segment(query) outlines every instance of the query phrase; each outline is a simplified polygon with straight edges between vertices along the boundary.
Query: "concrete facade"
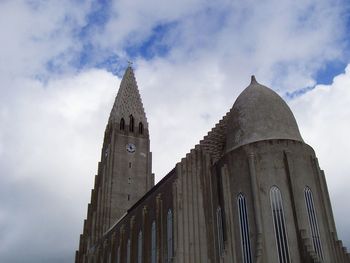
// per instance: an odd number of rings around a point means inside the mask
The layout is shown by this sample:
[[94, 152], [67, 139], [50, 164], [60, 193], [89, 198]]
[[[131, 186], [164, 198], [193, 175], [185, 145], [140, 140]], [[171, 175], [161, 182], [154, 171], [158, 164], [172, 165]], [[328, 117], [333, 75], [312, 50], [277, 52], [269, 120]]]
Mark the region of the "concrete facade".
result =
[[[237, 99], [232, 108], [219, 122], [157, 185], [153, 186], [154, 178], [151, 172], [151, 154], [149, 150], [148, 125], [132, 69], [128, 67], [124, 76], [106, 130], [99, 169], [80, 241], [79, 249], [76, 253], [76, 262], [159, 263], [167, 262], [188, 263], [238, 262], [249, 263], [311, 263], [315, 262], [350, 263], [350, 256], [338, 239], [324, 173], [320, 168], [314, 150], [302, 140], [295, 118], [287, 104], [272, 90], [258, 83], [253, 76], [250, 84]], [[143, 123], [142, 133], [127, 126], [131, 114], [134, 118], [134, 124]]]

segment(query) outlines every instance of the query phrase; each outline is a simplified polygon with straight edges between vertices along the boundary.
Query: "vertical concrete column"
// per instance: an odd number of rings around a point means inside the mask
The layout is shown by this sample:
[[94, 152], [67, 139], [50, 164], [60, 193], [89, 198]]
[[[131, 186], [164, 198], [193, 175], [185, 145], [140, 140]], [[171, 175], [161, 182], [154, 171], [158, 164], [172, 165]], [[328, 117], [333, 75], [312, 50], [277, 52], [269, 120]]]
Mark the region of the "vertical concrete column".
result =
[[102, 251], [101, 255], [102, 261], [103, 263], [107, 263], [108, 255], [108, 248], [109, 244], [108, 243], [108, 239], [106, 239], [102, 242], [104, 243], [100, 246], [102, 246]]
[[125, 227], [123, 224], [120, 228], [120, 240], [119, 244], [120, 248], [120, 253], [119, 258], [120, 256], [120, 262], [118, 263], [127, 263], [125, 262], [126, 254], [126, 246], [125, 231]]
[[235, 249], [235, 235], [234, 222], [233, 203], [232, 201], [234, 197], [232, 196], [231, 189], [227, 164], [225, 164], [221, 169], [221, 173], [223, 185], [224, 202], [225, 216], [225, 223], [227, 230], [227, 239], [225, 244], [225, 248], [226, 256], [224, 262], [231, 262], [231, 259], [233, 262], [237, 262], [237, 257]]
[[[208, 224], [206, 225], [207, 229], [205, 230], [209, 232], [206, 238], [206, 243], [207, 245], [210, 239], [214, 240], [214, 244], [218, 241], [215, 237], [215, 233], [216, 229], [215, 224], [213, 224], [215, 216], [216, 210], [214, 207], [213, 192], [212, 174], [211, 172], [212, 166], [212, 162], [211, 157], [207, 154], [203, 152], [203, 156], [202, 157], [204, 170], [203, 177], [206, 182], [206, 186], [205, 190], [208, 191], [209, 189], [209, 193], [205, 193], [210, 197], [206, 200], [209, 202], [205, 204], [206, 210], [208, 206], [209, 208], [208, 218], [206, 218]], [[214, 251], [207, 246], [205, 250], [203, 250], [207, 255], [207, 262], [218, 262], [217, 255]]]
[[196, 261], [194, 262], [201, 262], [201, 247], [199, 235], [199, 229], [200, 221], [204, 219], [199, 216], [199, 214], [201, 209], [200, 207], [198, 194], [200, 190], [200, 186], [198, 182], [198, 150], [192, 150], [191, 153], [192, 159], [191, 157], [192, 176], [193, 194], [192, 192], [193, 208], [193, 221], [194, 243], [195, 255], [194, 257]]
[[189, 249], [188, 254], [189, 262], [197, 262], [196, 260], [194, 238], [194, 223], [193, 194], [194, 189], [193, 184], [192, 163], [191, 164], [192, 159], [192, 155], [191, 153], [186, 155], [186, 173], [187, 185], [186, 183], [187, 189], [187, 199], [188, 215], [187, 219], [188, 229], [187, 235], [189, 239]]
[[191, 167], [191, 173], [187, 176], [190, 176], [191, 186], [192, 191], [193, 191], [191, 199], [192, 201], [192, 211], [193, 217], [192, 224], [189, 226], [192, 227], [192, 238], [190, 242], [193, 243], [193, 250], [195, 254], [193, 257], [195, 260], [195, 262], [199, 262], [204, 263], [208, 262], [208, 254], [207, 221], [208, 223], [207, 212], [209, 211], [206, 200], [212, 193], [208, 193], [207, 182], [204, 165], [204, 159], [202, 150], [200, 146], [201, 145], [197, 145], [194, 150], [191, 151], [191, 157], [188, 163]]
[[[91, 245], [93, 245], [96, 241], [97, 240], [96, 235], [96, 211], [94, 211], [92, 213], [92, 240]], [[92, 209], [94, 210], [94, 208]]]
[[255, 217], [256, 229], [256, 244], [255, 248], [256, 250], [255, 254], [256, 262], [258, 263], [262, 262], [263, 246], [263, 235], [262, 222], [261, 207], [259, 195], [259, 189], [255, 165], [255, 157], [254, 153], [250, 153], [248, 159], [249, 167], [249, 171], [251, 179], [251, 184], [253, 196], [253, 201]]
[[176, 172], [177, 176], [176, 183], [176, 201], [175, 199], [176, 205], [176, 224], [174, 224], [176, 231], [175, 230], [176, 234], [175, 233], [176, 239], [175, 241], [176, 245], [176, 262], [180, 263], [184, 262], [184, 245], [183, 238], [184, 232], [183, 211], [183, 181], [182, 174], [181, 163], [177, 163], [176, 166]]
[[[323, 171], [320, 168], [318, 163], [318, 159], [314, 157], [311, 157], [311, 161], [315, 172], [315, 178], [320, 191], [317, 191], [317, 194], [319, 194], [323, 204], [324, 209], [322, 209], [321, 213], [323, 214], [323, 218], [325, 218], [327, 226], [326, 227], [326, 231], [330, 237], [336, 238], [334, 239], [337, 240], [337, 236], [335, 223], [334, 219], [331, 205], [329, 195], [325, 178]], [[331, 249], [332, 254], [328, 253], [330, 257], [330, 258], [337, 257], [336, 246], [334, 242], [332, 242], [332, 240], [328, 238], [323, 238], [323, 243], [327, 242]]]
[[183, 248], [183, 263], [188, 263], [190, 262], [189, 255], [189, 250], [190, 246], [189, 239], [189, 225], [188, 227], [189, 218], [188, 213], [189, 215], [188, 208], [188, 176], [187, 171], [186, 158], [181, 159], [181, 171], [182, 185], [183, 193], [182, 191], [183, 201], [182, 203], [183, 207], [183, 216], [182, 220], [183, 226], [183, 230], [182, 241], [184, 245]]
[[201, 182], [201, 176], [203, 176], [202, 170], [202, 157], [201, 159], [202, 153], [200, 147], [196, 147], [196, 160], [195, 164], [196, 168], [195, 178], [196, 190], [197, 214], [197, 222], [196, 227], [198, 247], [199, 259], [200, 262], [205, 262], [207, 259], [205, 253], [206, 248], [203, 245], [204, 241], [206, 244], [206, 238], [205, 233], [206, 235], [205, 226], [205, 215], [203, 207], [203, 186]]
[[117, 249], [116, 245], [117, 241], [116, 243], [117, 236], [115, 231], [114, 230], [110, 238], [111, 239], [110, 243], [111, 255], [111, 263], [115, 263], [116, 259], [116, 253]]

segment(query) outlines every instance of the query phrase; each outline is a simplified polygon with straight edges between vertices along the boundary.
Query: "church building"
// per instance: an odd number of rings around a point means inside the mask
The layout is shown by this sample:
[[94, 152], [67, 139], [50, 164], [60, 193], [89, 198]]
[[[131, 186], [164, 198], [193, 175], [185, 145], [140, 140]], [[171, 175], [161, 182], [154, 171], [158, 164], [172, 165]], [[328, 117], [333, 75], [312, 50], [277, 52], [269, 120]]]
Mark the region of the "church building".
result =
[[229, 111], [202, 140], [189, 151], [160, 182], [154, 185], [148, 123], [133, 70], [129, 65], [123, 77], [106, 127], [100, 160], [94, 186], [84, 222], [79, 247], [75, 257], [75, 263], [317, 263], [350, 263], [350, 255], [338, 238], [324, 172], [320, 168], [314, 149], [303, 141], [293, 114], [284, 100], [272, 90], [258, 83], [253, 76], [249, 85], [238, 97]]

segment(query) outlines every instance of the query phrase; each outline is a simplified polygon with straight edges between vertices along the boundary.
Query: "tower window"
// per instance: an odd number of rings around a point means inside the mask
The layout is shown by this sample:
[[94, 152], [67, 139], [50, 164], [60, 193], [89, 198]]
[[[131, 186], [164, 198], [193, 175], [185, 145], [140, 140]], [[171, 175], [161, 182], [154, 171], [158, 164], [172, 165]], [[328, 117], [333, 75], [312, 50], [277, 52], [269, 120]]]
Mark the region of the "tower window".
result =
[[221, 207], [218, 207], [217, 210], [217, 226], [218, 240], [219, 250], [219, 254], [222, 255], [224, 248], [223, 230], [222, 218], [222, 214]]
[[313, 196], [310, 188], [306, 187], [304, 191], [306, 205], [311, 232], [314, 249], [319, 258], [323, 260], [323, 252], [320, 237], [318, 223], [315, 208], [314, 210], [314, 205]]
[[290, 258], [288, 244], [287, 234], [285, 224], [285, 220], [283, 206], [282, 198], [280, 190], [275, 186], [273, 186], [270, 191], [270, 199], [272, 211], [273, 221], [275, 233], [279, 263], [290, 263]]
[[125, 123], [124, 118], [121, 118], [120, 125], [120, 130], [124, 130], [125, 128]]
[[170, 263], [172, 262], [173, 254], [173, 217], [171, 209], [168, 210], [167, 219], [167, 261], [165, 262]]
[[138, 261], [136, 262], [141, 263], [142, 263], [142, 256], [143, 246], [142, 248], [143, 244], [143, 239], [142, 232], [141, 229], [138, 235]]
[[246, 200], [244, 195], [239, 193], [238, 198], [238, 206], [239, 220], [241, 239], [242, 255], [243, 259], [243, 263], [251, 263], [252, 261], [251, 247], [250, 243], [249, 228], [249, 224], [247, 211]]
[[143, 125], [141, 121], [139, 124], [139, 134], [143, 134]]
[[156, 249], [157, 251], [156, 240], [156, 224], [154, 220], [152, 224], [151, 237], [151, 263], [156, 263], [157, 261], [157, 253]]
[[130, 251], [131, 253], [130, 249], [131, 251], [130, 245], [131, 247], [130, 240], [129, 238], [127, 244], [127, 249], [126, 262], [129, 263], [130, 263]]
[[132, 132], [134, 131], [134, 118], [131, 114], [129, 117], [129, 131]]

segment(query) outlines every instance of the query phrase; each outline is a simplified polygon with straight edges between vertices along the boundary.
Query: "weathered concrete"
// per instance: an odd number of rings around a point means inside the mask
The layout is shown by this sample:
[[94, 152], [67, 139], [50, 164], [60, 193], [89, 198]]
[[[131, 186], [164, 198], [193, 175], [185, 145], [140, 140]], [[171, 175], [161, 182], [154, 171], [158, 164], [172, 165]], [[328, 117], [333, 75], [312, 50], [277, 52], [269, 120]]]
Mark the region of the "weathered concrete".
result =
[[[238, 98], [233, 107], [205, 137], [153, 188], [154, 179], [151, 170], [151, 154], [149, 150], [148, 126], [132, 69], [128, 68], [123, 79], [106, 131], [102, 153], [88, 210], [88, 214], [80, 240], [79, 250], [76, 254], [76, 262], [110, 262], [127, 263], [127, 251], [130, 251], [130, 262], [136, 262], [141, 257], [143, 263], [151, 263], [152, 239], [152, 222], [156, 224], [156, 263], [216, 263], [248, 262], [245, 258], [251, 256], [252, 262], [265, 263], [350, 263], [350, 256], [337, 237], [335, 224], [325, 178], [312, 148], [303, 142], [293, 115], [286, 103], [273, 91], [257, 83], [254, 78], [249, 86]], [[135, 120], [144, 122], [144, 132], [130, 131], [127, 121], [121, 130], [120, 118], [128, 118], [130, 113], [135, 116]], [[282, 239], [277, 235], [277, 231], [284, 232], [287, 260], [282, 262], [278, 247]], [[310, 219], [310, 207], [306, 204], [305, 189], [311, 192], [314, 218]], [[276, 188], [280, 192], [280, 209], [273, 205], [271, 194]], [[238, 198], [244, 196], [246, 215], [240, 214]], [[170, 211], [172, 215], [172, 228], [169, 235], [167, 216]], [[320, 241], [322, 252], [317, 252], [315, 239]], [[138, 234], [142, 232], [142, 244], [139, 248]], [[127, 143], [132, 143], [135, 148], [126, 149]], [[244, 255], [243, 247], [251, 249]], [[242, 229], [243, 220], [246, 228]]]

